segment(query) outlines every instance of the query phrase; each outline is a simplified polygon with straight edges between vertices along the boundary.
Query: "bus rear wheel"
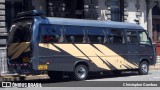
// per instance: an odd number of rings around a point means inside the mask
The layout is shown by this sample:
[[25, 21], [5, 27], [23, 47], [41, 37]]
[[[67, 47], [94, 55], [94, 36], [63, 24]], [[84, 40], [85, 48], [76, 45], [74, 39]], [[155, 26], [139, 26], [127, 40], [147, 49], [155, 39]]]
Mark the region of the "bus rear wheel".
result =
[[139, 66], [138, 73], [141, 75], [147, 75], [149, 70], [149, 63], [145, 61], [144, 61], [142, 62], [141, 62]]
[[56, 81], [64, 79], [63, 78], [63, 72], [57, 71], [48, 71], [48, 75], [50, 78], [51, 79]]
[[79, 64], [81, 65], [77, 65], [74, 70], [73, 75], [74, 80], [81, 81], [81, 80], [85, 80], [87, 78], [88, 74], [88, 69], [85, 65]]

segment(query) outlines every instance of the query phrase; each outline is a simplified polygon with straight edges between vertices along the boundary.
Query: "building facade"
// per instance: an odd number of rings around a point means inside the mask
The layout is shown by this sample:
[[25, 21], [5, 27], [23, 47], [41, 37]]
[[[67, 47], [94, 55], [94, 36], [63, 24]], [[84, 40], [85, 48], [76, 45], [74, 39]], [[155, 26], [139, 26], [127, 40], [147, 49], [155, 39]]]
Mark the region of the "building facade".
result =
[[82, 19], [89, 19], [100, 20], [125, 22], [136, 23], [140, 25], [145, 28], [149, 32], [149, 36], [152, 38], [155, 43], [160, 42], [160, 0], [0, 0], [0, 57], [4, 57], [6, 54], [6, 39], [8, 34], [7, 33], [9, 30], [10, 25], [11, 27], [12, 20], [17, 16], [15, 15], [19, 12], [26, 11], [35, 9], [40, 10], [44, 12], [46, 16], [53, 17], [75, 18]]
[[7, 33], [5, 19], [5, 0], [0, 0], [0, 58], [3, 57], [7, 56], [6, 55], [6, 43]]

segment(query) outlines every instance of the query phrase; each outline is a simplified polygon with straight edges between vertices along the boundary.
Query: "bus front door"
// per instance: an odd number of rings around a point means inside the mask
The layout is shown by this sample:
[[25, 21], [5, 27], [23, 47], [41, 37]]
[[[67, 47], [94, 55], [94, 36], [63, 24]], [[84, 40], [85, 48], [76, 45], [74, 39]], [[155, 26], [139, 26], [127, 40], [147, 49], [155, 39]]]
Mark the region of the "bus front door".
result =
[[133, 44], [126, 46], [128, 47], [127, 51], [128, 49], [127, 55], [128, 57], [126, 61], [126, 65], [127, 65], [129, 69], [137, 68], [138, 66], [139, 61], [139, 57], [138, 53], [139, 55], [138, 48], [138, 44]]

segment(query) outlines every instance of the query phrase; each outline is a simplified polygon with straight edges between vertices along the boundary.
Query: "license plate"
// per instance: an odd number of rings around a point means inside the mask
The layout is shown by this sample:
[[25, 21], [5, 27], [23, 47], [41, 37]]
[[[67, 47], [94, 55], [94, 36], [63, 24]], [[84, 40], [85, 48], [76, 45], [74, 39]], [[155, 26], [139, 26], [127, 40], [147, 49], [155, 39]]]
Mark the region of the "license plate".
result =
[[38, 70], [47, 70], [48, 69], [48, 65], [38, 65]]
[[23, 57], [23, 62], [27, 63], [28, 61], [29, 63], [29, 58], [27, 57]]

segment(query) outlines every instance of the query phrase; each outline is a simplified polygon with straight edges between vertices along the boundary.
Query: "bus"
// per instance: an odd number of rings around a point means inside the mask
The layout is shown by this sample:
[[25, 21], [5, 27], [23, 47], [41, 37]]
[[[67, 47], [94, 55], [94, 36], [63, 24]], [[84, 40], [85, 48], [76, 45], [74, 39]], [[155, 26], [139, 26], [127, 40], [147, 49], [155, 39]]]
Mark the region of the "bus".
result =
[[130, 23], [120, 22], [106, 21], [90, 20], [74, 19], [64, 18], [50, 17], [46, 17], [40, 12], [36, 10], [24, 12], [18, 14], [11, 27], [8, 39], [8, 60], [9, 70], [18, 73], [23, 73], [33, 71], [46, 71], [49, 77], [55, 80], [62, 79], [65, 74], [72, 77], [76, 80], [85, 80], [90, 72], [100, 72], [111, 71], [116, 74], [120, 74], [122, 71], [126, 71], [137, 70], [140, 75], [147, 75], [149, 70], [149, 65], [154, 65], [156, 61], [155, 60], [155, 51], [152, 42], [144, 28], [136, 24]]

